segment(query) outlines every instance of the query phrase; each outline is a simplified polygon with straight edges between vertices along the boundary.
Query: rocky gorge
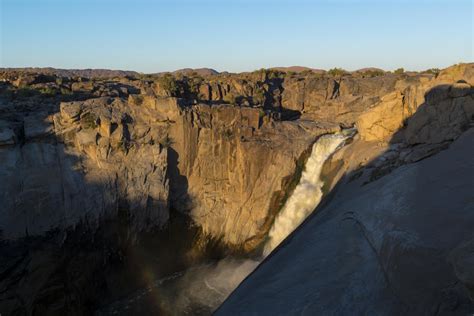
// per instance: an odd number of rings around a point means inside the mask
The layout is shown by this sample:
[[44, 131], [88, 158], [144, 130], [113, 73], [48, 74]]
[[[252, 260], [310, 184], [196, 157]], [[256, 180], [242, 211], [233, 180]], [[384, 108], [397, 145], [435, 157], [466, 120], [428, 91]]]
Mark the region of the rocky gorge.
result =
[[[474, 111], [474, 64], [458, 64], [443, 70], [418, 73], [360, 72], [295, 73], [269, 70], [238, 74], [208, 74], [186, 73], [151, 75], [132, 73], [108, 73], [106, 77], [81, 77], [74, 73], [17, 69], [0, 71], [0, 312], [8, 315], [121, 314], [210, 314], [226, 297], [227, 293], [210, 307], [205, 304], [192, 312], [177, 309], [157, 281], [186, 270], [227, 260], [259, 260], [275, 224], [294, 195], [310, 158], [313, 145], [325, 136], [353, 128], [358, 131], [340, 148], [325, 155], [317, 180], [321, 179], [321, 196], [315, 203], [316, 210], [293, 234], [271, 252], [216, 311], [218, 315], [250, 314], [337, 313], [354, 311], [381, 314], [465, 313], [474, 311], [472, 236], [474, 216], [474, 167], [472, 162]], [[144, 287], [149, 289], [138, 304], [115, 310], [116, 302]], [[229, 291], [257, 266], [250, 264]], [[189, 295], [190, 288], [180, 285], [174, 291]]]

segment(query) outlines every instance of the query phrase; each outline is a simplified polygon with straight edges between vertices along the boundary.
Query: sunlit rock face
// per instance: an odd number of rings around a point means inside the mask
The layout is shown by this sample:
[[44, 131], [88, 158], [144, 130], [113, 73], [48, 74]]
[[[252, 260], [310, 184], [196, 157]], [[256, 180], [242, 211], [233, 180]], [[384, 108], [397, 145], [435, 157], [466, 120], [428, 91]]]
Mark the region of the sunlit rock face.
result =
[[283, 179], [293, 176], [297, 161], [300, 157], [320, 135], [340, 130], [338, 125], [304, 121], [287, 122], [266, 120], [257, 109], [232, 107], [227, 105], [210, 107], [205, 105], [197, 105], [183, 111], [181, 119], [170, 127], [170, 136], [173, 141], [171, 146], [177, 161], [177, 172], [170, 178], [171, 184], [172, 203], [180, 210], [188, 212], [193, 219], [209, 237], [222, 239], [225, 243], [239, 247], [243, 245], [251, 248], [255, 246], [258, 238], [262, 238], [272, 220], [272, 212], [275, 208], [273, 195], [285, 190]]

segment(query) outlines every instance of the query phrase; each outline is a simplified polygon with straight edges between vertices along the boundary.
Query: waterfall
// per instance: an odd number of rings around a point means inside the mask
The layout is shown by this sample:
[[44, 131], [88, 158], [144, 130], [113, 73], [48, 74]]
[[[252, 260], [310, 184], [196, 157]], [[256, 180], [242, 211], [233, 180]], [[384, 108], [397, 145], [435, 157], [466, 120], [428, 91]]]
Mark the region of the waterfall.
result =
[[333, 134], [331, 135], [325, 135], [319, 138], [317, 142], [313, 145], [311, 154], [307, 161], [304, 171], [298, 184], [278, 215], [269, 233], [268, 240], [264, 248], [264, 256], [266, 256], [306, 219], [317, 206], [322, 198], [322, 188], [324, 184], [320, 177], [324, 163], [333, 152], [340, 146], [341, 146], [348, 137], [343, 134]]
[[[324, 162], [339, 148], [344, 144], [345, 140], [353, 135], [355, 130], [345, 130], [341, 133], [321, 136], [313, 145], [311, 153], [307, 161], [299, 182], [276, 218], [272, 227], [269, 232], [268, 239], [264, 247], [263, 256], [257, 260], [224, 258], [215, 264], [207, 264], [193, 267], [169, 280], [160, 280], [157, 285], [160, 295], [160, 306], [172, 314], [183, 315], [196, 314], [198, 310], [200, 314], [211, 314], [243, 280], [246, 276], [250, 274], [267, 255], [272, 251], [311, 214], [321, 201], [323, 195], [322, 188], [324, 184], [320, 177]], [[140, 299], [133, 298], [134, 304], [140, 304]]]
[[257, 260], [236, 260], [228, 258], [222, 259], [216, 266], [205, 265], [198, 267], [188, 274], [189, 278], [183, 288], [194, 289], [184, 294], [188, 309], [190, 305], [203, 305], [208, 307], [210, 311], [214, 311], [241, 282], [244, 278], [252, 272], [264, 258], [304, 221], [319, 204], [323, 195], [322, 188], [324, 183], [321, 179], [321, 172], [325, 161], [339, 148], [344, 144], [345, 140], [353, 135], [355, 130], [349, 129], [337, 134], [331, 134], [322, 136], [313, 144], [311, 153], [307, 161], [299, 182], [276, 218], [272, 227], [269, 232], [268, 239], [264, 247], [263, 256]]

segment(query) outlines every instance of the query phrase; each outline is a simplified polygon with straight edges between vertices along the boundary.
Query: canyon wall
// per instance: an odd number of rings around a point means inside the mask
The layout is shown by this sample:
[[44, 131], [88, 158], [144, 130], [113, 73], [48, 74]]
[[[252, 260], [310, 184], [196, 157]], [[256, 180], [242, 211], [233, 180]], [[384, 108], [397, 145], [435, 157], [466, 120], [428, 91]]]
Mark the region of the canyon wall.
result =
[[[322, 135], [356, 125], [361, 135], [350, 147], [339, 152], [325, 166], [325, 173], [329, 180], [323, 190], [326, 194], [346, 173], [369, 182], [384, 176], [400, 166], [418, 161], [444, 149], [470, 126], [472, 119], [472, 65], [457, 65], [438, 74], [381, 74], [376, 76], [313, 74], [289, 74], [267, 71], [236, 75], [135, 77], [103, 78], [58, 77], [57, 75], [5, 70], [1, 72], [0, 115], [0, 235], [2, 239], [1, 254], [6, 259], [2, 269], [2, 308], [13, 313], [39, 311], [60, 313], [77, 309], [84, 313], [96, 310], [99, 299], [110, 299], [179, 267], [184, 269], [185, 255], [176, 254], [184, 249], [197, 248], [204, 254], [193, 254], [193, 259], [207, 256], [204, 245], [216, 243], [224, 248], [224, 253], [248, 253], [258, 250], [264, 241], [274, 219], [298, 181], [312, 145]], [[147, 271], [134, 283], [121, 275], [125, 266], [131, 275], [135, 271]], [[186, 236], [181, 249], [161, 243], [156, 240], [177, 241], [180, 234]], [[181, 217], [186, 219], [172, 235], [170, 231]], [[93, 281], [97, 272], [102, 270], [105, 276]], [[200, 233], [182, 233], [196, 228]], [[53, 306], [50, 301], [61, 302]]]

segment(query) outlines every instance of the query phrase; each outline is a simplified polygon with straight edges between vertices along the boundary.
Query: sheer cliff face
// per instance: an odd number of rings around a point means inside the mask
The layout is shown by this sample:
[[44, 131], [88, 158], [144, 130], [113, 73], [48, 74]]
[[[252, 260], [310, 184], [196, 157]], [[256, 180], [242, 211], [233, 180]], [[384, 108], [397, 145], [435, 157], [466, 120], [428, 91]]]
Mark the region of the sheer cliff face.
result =
[[283, 186], [284, 179], [293, 176], [297, 161], [303, 152], [309, 148], [319, 135], [336, 131], [340, 128], [334, 125], [311, 122], [274, 122], [263, 116], [261, 110], [250, 108], [239, 108], [227, 106], [216, 106], [198, 105], [184, 111], [177, 122], [170, 127], [170, 136], [173, 141], [171, 148], [176, 151], [177, 172], [171, 176], [172, 202], [178, 209], [189, 212], [194, 221], [203, 228], [204, 233], [215, 238], [221, 238], [225, 242], [235, 246], [255, 242], [251, 239], [263, 234], [263, 230], [270, 222], [278, 205], [274, 205], [273, 194], [287, 189]]

